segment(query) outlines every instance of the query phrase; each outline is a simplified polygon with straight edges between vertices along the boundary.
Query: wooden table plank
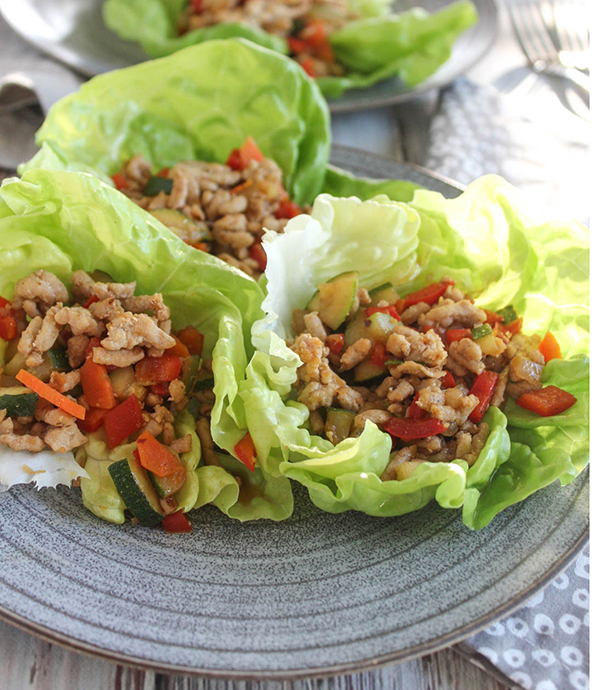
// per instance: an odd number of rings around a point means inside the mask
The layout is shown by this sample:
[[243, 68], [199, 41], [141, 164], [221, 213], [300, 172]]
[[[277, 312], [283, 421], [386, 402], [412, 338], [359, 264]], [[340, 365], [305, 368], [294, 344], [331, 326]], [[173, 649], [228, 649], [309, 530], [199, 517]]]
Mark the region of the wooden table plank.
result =
[[200, 678], [161, 675], [125, 667], [86, 655], [79, 654], [49, 643], [0, 622], [0, 690], [139, 690], [394, 690], [402, 688], [413, 690], [506, 690], [508, 686], [503, 685], [450, 649], [397, 665], [364, 673], [325, 679], [280, 683], [251, 681], [243, 682], [212, 681]]

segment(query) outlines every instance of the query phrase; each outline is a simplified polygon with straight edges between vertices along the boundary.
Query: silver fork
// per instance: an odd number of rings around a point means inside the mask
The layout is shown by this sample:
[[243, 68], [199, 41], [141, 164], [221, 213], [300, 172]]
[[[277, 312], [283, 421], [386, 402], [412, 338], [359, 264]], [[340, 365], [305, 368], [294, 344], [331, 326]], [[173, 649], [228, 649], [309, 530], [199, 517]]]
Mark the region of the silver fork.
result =
[[560, 77], [569, 80], [578, 90], [587, 106], [589, 107], [590, 79], [589, 74], [589, 33], [588, 24], [591, 8], [585, 0], [504, 0], [518, 42], [531, 68], [537, 73]]

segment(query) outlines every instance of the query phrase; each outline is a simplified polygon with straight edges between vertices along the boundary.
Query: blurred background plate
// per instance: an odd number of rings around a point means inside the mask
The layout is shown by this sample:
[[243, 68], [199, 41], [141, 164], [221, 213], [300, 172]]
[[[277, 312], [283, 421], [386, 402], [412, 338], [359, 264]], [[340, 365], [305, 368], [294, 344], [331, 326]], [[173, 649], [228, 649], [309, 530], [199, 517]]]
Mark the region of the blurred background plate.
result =
[[[131, 65], [149, 59], [136, 44], [124, 41], [106, 28], [102, 20], [101, 9], [104, 0], [0, 0], [0, 11], [11, 27], [30, 43], [86, 76], [90, 76]], [[479, 23], [459, 37], [449, 60], [427, 81], [412, 89], [403, 85], [399, 79], [388, 80], [367, 89], [350, 91], [341, 99], [329, 102], [333, 112], [359, 110], [401, 102], [424, 92], [447, 85], [475, 64], [490, 48], [496, 35], [497, 11], [495, 0], [473, 0], [480, 15]], [[451, 0], [422, 0], [418, 3], [400, 0], [394, 6], [400, 11], [416, 4], [431, 12], [449, 4]]]
[[[238, 523], [211, 506], [192, 513], [193, 533], [179, 536], [126, 524], [120, 527], [99, 520], [83, 508], [79, 491], [66, 489], [37, 491], [25, 485], [0, 495], [0, 614], [5, 620], [52, 641], [114, 660], [169, 672], [194, 673], [223, 678], [292, 678], [349, 672], [422, 655], [457, 642], [517, 608], [549, 582], [577, 555], [587, 541], [589, 521], [589, 482], [587, 469], [573, 484], [562, 488], [556, 483], [501, 513], [483, 530], [471, 533], [461, 522], [460, 511], [442, 510], [437, 504], [399, 518], [374, 518], [354, 512], [333, 515], [317, 510], [297, 485], [295, 511], [289, 521]], [[335, 147], [331, 162], [361, 176], [404, 178], [454, 197], [460, 193], [458, 186], [427, 171], [357, 151]]]

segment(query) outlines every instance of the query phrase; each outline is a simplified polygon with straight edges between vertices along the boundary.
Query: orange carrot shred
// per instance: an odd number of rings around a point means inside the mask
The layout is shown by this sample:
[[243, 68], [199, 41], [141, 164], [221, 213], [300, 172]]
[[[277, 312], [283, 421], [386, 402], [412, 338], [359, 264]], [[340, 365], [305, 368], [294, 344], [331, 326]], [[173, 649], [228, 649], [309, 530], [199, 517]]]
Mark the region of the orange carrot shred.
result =
[[17, 380], [44, 399], [69, 414], [81, 420], [85, 420], [86, 412], [85, 408], [52, 388], [32, 374], [22, 369], [16, 376]]

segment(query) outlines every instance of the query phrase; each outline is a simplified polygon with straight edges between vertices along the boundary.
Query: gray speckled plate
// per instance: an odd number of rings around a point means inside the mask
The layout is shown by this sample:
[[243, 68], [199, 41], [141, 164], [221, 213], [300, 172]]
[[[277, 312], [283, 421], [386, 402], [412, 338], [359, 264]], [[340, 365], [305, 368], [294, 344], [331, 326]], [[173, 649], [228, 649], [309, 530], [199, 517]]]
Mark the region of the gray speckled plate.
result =
[[[486, 528], [474, 534], [463, 527], [458, 511], [445, 511], [433, 505], [404, 517], [379, 519], [355, 513], [332, 515], [317, 511], [298, 488], [295, 513], [287, 522], [236, 523], [210, 507], [195, 512], [192, 535], [171, 535], [129, 525], [118, 527], [98, 520], [83, 508], [79, 492], [65, 489], [36, 491], [27, 486], [0, 495], [0, 615], [10, 622], [53, 641], [116, 660], [169, 671], [225, 677], [295, 677], [341, 673], [417, 656], [458, 641], [519, 606], [567, 565], [585, 543], [588, 530], [588, 472], [564, 489], [555, 484], [503, 512]], [[455, 186], [424, 171], [366, 154], [337, 148], [332, 159], [335, 164], [361, 175], [410, 179], [453, 197], [460, 192]]]
[[[8, 23], [24, 38], [41, 50], [88, 76], [128, 66], [149, 59], [138, 45], [121, 39], [105, 27], [101, 14], [102, 0], [0, 0], [0, 11]], [[447, 85], [477, 62], [491, 46], [496, 34], [497, 8], [494, 0], [473, 0], [480, 15], [479, 23], [459, 37], [449, 60], [429, 79], [415, 88], [408, 88], [398, 79], [387, 80], [367, 89], [353, 90], [340, 99], [330, 102], [331, 111], [336, 112], [364, 109], [401, 102], [425, 91]], [[395, 7], [398, 12], [416, 4], [432, 12], [448, 4], [452, 0], [396, 0]]]

